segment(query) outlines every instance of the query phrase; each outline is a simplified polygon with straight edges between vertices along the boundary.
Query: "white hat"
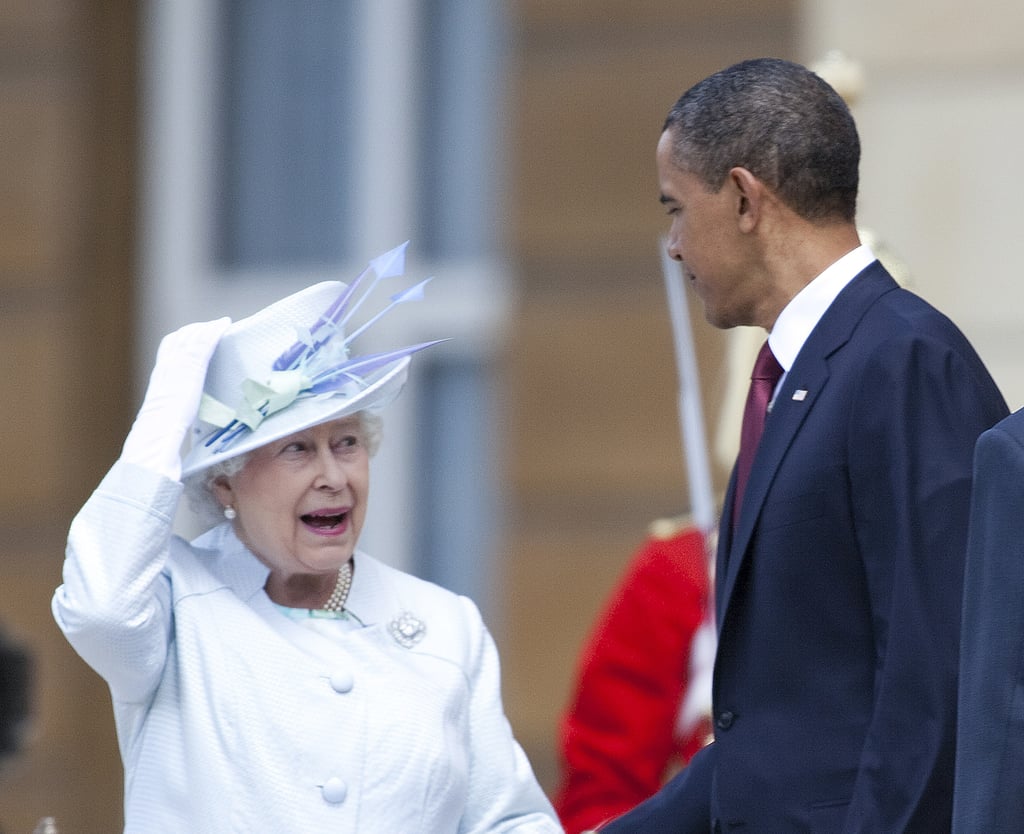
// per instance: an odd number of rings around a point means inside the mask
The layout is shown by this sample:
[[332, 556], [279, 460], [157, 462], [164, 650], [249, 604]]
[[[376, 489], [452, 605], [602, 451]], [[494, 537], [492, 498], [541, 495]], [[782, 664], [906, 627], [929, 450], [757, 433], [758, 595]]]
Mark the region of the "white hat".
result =
[[[404, 384], [412, 353], [438, 342], [429, 342], [373, 355], [350, 356], [349, 344], [393, 305], [419, 297], [426, 280], [391, 299], [391, 304], [346, 338], [343, 329], [346, 317], [364, 300], [379, 279], [400, 274], [405, 244], [376, 260], [351, 286], [335, 281], [321, 282], [276, 302], [253, 315], [230, 325], [221, 338], [208, 365], [202, 404], [191, 431], [192, 446], [183, 462], [183, 478], [213, 465], [309, 427], [365, 410], [379, 409], [396, 397]], [[373, 270], [377, 278], [356, 305], [352, 304], [354, 292]]]

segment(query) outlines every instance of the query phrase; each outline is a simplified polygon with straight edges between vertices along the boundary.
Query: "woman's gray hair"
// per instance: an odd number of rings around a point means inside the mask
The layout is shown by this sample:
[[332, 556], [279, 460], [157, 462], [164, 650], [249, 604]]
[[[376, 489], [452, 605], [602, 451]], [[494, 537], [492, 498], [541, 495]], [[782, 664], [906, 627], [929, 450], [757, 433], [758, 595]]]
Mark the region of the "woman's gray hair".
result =
[[[231, 478], [243, 469], [252, 453], [251, 451], [216, 463], [184, 480], [184, 494], [199, 524], [205, 529], [209, 529], [224, 520], [223, 508], [214, 493], [213, 486], [217, 479], [223, 477]], [[361, 427], [369, 456], [373, 457], [379, 449], [383, 431], [383, 421], [379, 412], [374, 410], [364, 410], [356, 413], [360, 419]]]

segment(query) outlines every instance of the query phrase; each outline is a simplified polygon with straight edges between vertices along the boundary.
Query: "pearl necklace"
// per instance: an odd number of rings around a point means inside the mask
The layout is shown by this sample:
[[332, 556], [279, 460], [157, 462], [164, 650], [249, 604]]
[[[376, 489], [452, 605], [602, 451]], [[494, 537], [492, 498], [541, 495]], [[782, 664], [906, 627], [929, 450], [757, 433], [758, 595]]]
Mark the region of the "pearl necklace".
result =
[[323, 610], [341, 613], [344, 609], [353, 579], [353, 569], [352, 560], [350, 559], [339, 569], [337, 581], [335, 586], [329, 598], [323, 606]]

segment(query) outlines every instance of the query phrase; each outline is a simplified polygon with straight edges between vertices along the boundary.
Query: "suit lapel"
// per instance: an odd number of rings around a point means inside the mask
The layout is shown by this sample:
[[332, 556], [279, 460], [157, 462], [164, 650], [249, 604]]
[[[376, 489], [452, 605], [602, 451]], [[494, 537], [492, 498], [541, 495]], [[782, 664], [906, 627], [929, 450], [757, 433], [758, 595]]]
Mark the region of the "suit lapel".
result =
[[[719, 630], [722, 626], [737, 578], [750, 549], [750, 544], [766, 498], [785, 455], [829, 380], [829, 358], [847, 342], [866, 311], [883, 293], [897, 288], [897, 284], [879, 263], [875, 261], [846, 286], [826, 311], [805, 342], [776, 397], [754, 460], [742, 507], [734, 529], [725, 511], [720, 528], [718, 555], [718, 575], [721, 579], [716, 590], [716, 607]], [[726, 496], [726, 507], [731, 507], [735, 488], [735, 471], [733, 473]]]

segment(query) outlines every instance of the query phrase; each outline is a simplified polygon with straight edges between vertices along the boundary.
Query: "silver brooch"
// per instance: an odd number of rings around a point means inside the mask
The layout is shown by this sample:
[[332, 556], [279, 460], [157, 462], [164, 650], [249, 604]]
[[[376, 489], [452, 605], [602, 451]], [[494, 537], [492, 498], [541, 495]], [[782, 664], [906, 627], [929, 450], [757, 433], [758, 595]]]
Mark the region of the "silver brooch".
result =
[[394, 639], [402, 646], [410, 649], [424, 638], [426, 630], [425, 623], [412, 613], [405, 611], [392, 620], [388, 625], [388, 629]]

